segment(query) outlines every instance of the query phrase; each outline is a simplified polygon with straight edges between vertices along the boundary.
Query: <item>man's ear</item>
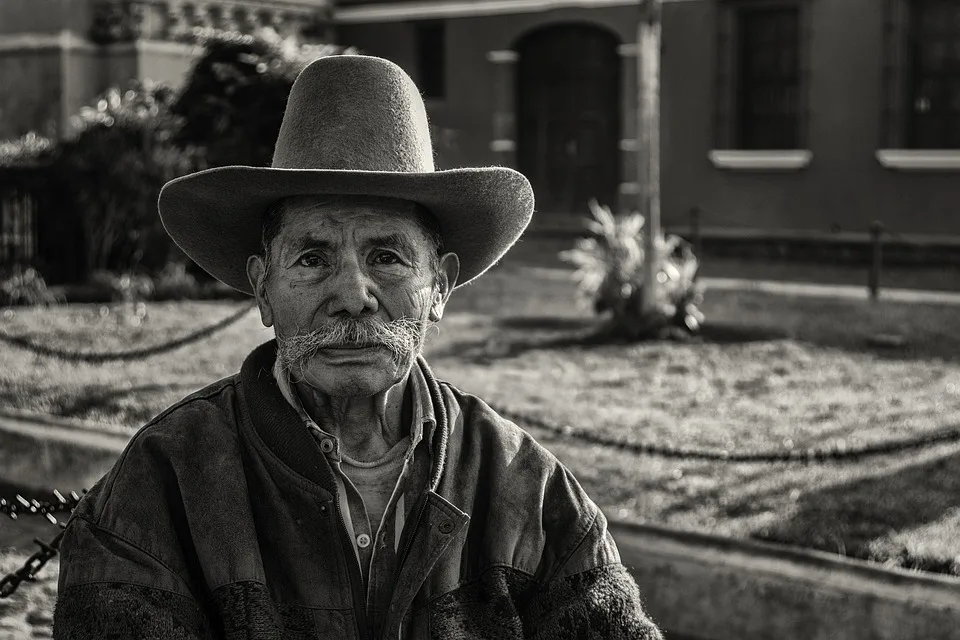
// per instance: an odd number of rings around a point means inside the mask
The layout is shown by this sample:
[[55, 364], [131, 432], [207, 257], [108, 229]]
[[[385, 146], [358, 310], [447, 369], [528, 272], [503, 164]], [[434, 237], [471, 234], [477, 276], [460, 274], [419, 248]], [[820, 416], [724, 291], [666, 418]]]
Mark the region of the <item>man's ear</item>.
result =
[[267, 297], [265, 288], [267, 273], [266, 263], [264, 257], [259, 255], [252, 255], [247, 259], [246, 268], [247, 275], [255, 296], [260, 313], [262, 323], [265, 327], [269, 327], [273, 325], [273, 313]]
[[445, 253], [440, 259], [436, 290], [431, 305], [429, 319], [433, 322], [439, 322], [442, 317], [445, 306], [457, 282], [460, 268], [459, 257], [454, 253]]

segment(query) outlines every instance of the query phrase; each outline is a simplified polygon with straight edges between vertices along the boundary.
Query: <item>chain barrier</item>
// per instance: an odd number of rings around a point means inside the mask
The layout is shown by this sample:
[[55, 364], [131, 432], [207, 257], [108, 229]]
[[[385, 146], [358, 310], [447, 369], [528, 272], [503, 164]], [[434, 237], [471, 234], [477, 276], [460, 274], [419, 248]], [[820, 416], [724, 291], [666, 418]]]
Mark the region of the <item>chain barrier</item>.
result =
[[46, 563], [57, 555], [66, 526], [66, 524], [60, 523], [53, 513], [72, 512], [82, 498], [75, 492], [71, 492], [69, 498], [65, 498], [59, 491], [53, 490], [58, 502], [39, 501], [35, 499], [28, 500], [19, 494], [12, 500], [0, 499], [0, 513], [16, 521], [20, 514], [24, 512], [29, 515], [42, 515], [61, 529], [57, 536], [49, 543], [35, 537], [33, 541], [41, 548], [25, 561], [21, 567], [0, 579], [0, 599], [8, 598], [15, 592], [22, 582], [34, 581], [36, 576]]
[[722, 449], [713, 449], [693, 447], [677, 447], [647, 442], [638, 442], [610, 438], [566, 425], [555, 425], [539, 417], [498, 406], [490, 405], [498, 414], [517, 423], [535, 427], [556, 435], [629, 452], [640, 455], [650, 455], [673, 459], [693, 461], [709, 461], [739, 463], [818, 463], [855, 461], [863, 458], [925, 448], [939, 444], [960, 442], [960, 425], [918, 437], [880, 442], [857, 447], [850, 447], [838, 444], [829, 448], [800, 448], [784, 450], [766, 450], [739, 452]]
[[53, 357], [70, 362], [78, 362], [99, 364], [110, 361], [124, 361], [140, 359], [168, 352], [207, 337], [236, 323], [252, 309], [257, 305], [252, 301], [233, 314], [214, 324], [168, 342], [142, 348], [123, 351], [94, 353], [63, 350], [35, 343], [23, 337], [6, 335], [0, 332], [0, 341], [32, 352], [42, 356]]

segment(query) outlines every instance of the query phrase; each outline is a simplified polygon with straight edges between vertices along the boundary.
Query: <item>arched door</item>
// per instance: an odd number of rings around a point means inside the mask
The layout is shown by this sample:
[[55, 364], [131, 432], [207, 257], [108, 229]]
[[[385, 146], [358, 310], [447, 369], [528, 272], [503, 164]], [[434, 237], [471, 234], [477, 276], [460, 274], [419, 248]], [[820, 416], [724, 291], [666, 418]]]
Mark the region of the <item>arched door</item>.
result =
[[594, 198], [615, 208], [620, 175], [619, 150], [621, 99], [620, 57], [617, 52], [618, 38], [602, 28], [583, 24], [560, 24], [539, 29], [523, 37], [514, 49], [518, 52], [517, 87], [517, 167], [530, 179], [536, 194], [538, 210], [547, 213], [586, 213], [588, 199]]

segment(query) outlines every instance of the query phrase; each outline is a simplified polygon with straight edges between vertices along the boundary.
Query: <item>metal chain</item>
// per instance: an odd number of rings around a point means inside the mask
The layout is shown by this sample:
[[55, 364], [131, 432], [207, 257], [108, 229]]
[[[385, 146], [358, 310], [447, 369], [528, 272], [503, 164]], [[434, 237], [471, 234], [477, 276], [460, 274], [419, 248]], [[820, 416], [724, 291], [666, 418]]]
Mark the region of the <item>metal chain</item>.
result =
[[33, 542], [41, 548], [28, 558], [20, 568], [0, 579], [0, 599], [9, 598], [23, 581], [34, 581], [37, 574], [49, 560], [56, 556], [67, 525], [60, 523], [53, 514], [72, 511], [82, 498], [75, 492], [71, 492], [68, 500], [59, 491], [53, 490], [54, 494], [59, 501], [55, 503], [33, 499], [29, 500], [18, 494], [14, 500], [0, 499], [0, 512], [15, 520], [22, 511], [31, 515], [40, 514], [47, 518], [53, 525], [58, 525], [61, 529], [57, 536], [48, 543], [38, 538], [34, 538]]
[[202, 339], [237, 322], [252, 309], [257, 305], [253, 302], [243, 306], [239, 311], [214, 324], [196, 331], [180, 338], [158, 345], [125, 351], [96, 353], [79, 352], [58, 349], [35, 343], [23, 337], [6, 335], [0, 332], [0, 341], [21, 348], [31, 351], [39, 355], [53, 357], [72, 362], [101, 363], [109, 361], [128, 360], [133, 360], [156, 355], [174, 350], [185, 345]]
[[896, 453], [908, 450], [919, 449], [943, 443], [960, 442], [960, 426], [950, 427], [936, 432], [913, 438], [880, 442], [853, 448], [838, 444], [829, 448], [814, 448], [779, 450], [767, 450], [739, 452], [722, 449], [712, 449], [692, 447], [677, 447], [646, 442], [636, 442], [605, 437], [592, 432], [565, 425], [552, 424], [541, 418], [499, 406], [490, 405], [498, 414], [517, 423], [536, 427], [557, 435], [643, 455], [653, 455], [672, 459], [748, 463], [821, 463], [829, 461], [854, 461], [865, 457]]

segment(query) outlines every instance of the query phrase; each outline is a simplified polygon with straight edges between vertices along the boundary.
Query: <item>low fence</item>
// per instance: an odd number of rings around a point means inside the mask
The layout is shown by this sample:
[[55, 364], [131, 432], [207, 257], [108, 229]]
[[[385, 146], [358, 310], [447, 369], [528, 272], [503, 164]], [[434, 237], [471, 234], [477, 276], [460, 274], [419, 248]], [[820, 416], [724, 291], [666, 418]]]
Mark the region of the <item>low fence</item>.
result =
[[[765, 258], [826, 262], [847, 265], [866, 265], [868, 269], [866, 286], [871, 300], [878, 300], [884, 266], [945, 266], [960, 267], [960, 238], [951, 238], [908, 235], [889, 229], [879, 220], [872, 221], [866, 231], [856, 232], [827, 231], [763, 230], [738, 228], [735, 220], [693, 206], [688, 212], [686, 224], [664, 225], [668, 231], [684, 237], [691, 243], [696, 256], [708, 255]], [[705, 219], [715, 225], [710, 227], [704, 225]], [[730, 226], [715, 226], [719, 223]]]

